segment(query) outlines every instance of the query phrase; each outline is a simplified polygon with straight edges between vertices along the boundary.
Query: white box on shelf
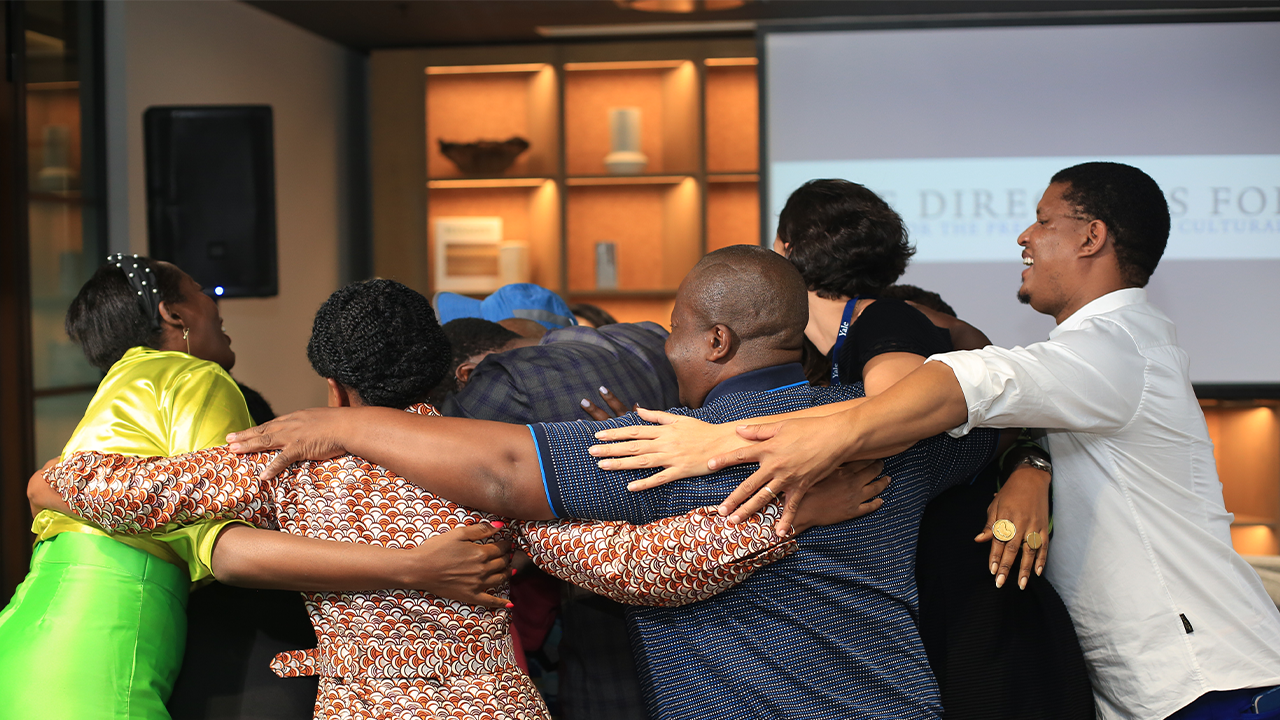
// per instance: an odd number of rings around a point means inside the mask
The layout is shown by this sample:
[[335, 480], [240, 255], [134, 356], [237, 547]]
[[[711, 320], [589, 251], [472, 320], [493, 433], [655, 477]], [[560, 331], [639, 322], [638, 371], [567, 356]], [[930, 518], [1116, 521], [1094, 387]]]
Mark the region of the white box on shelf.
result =
[[452, 216], [436, 218], [435, 223], [434, 290], [462, 293], [491, 293], [501, 286], [501, 275], [499, 258], [503, 229], [502, 217], [481, 216]]

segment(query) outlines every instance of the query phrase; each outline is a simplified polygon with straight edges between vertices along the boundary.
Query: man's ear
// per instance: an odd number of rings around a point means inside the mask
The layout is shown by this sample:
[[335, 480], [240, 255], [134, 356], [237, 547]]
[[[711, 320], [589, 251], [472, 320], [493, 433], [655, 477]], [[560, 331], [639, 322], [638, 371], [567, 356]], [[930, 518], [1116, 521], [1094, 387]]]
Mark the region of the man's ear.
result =
[[333, 378], [327, 378], [326, 381], [328, 385], [328, 407], [348, 407], [352, 406], [350, 394], [346, 387]]
[[1099, 255], [1110, 243], [1109, 229], [1104, 221], [1095, 219], [1088, 223], [1083, 241], [1080, 245], [1078, 254], [1079, 258]]
[[460, 389], [468, 383], [470, 376], [477, 366], [479, 362], [468, 360], [460, 364], [455, 370], [454, 375]]
[[736, 339], [732, 330], [724, 324], [715, 324], [706, 334], [707, 348], [706, 359], [710, 362], [722, 362], [731, 358], [735, 349]]

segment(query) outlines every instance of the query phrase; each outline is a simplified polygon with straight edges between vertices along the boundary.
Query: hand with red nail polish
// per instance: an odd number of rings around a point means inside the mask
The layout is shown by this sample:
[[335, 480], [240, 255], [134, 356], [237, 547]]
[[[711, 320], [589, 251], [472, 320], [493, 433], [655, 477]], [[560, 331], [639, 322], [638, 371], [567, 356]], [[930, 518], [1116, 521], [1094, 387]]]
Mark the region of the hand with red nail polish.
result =
[[465, 526], [430, 538], [417, 547], [405, 553], [408, 559], [403, 587], [424, 590], [438, 596], [470, 604], [493, 608], [511, 607], [509, 601], [492, 595], [490, 591], [508, 580], [511, 545], [509, 540], [492, 540], [505, 525], [502, 520]]

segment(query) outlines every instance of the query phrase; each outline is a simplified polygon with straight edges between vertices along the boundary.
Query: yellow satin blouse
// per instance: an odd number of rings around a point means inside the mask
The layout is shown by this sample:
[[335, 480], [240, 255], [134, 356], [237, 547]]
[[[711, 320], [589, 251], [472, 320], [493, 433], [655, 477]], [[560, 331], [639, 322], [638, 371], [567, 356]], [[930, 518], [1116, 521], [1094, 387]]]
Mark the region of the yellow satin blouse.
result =
[[[176, 455], [224, 444], [226, 434], [253, 426], [242, 394], [232, 378], [219, 366], [181, 352], [159, 351], [142, 346], [130, 349], [107, 373], [62, 455], [64, 459], [77, 452], [90, 450], [145, 457]], [[63, 532], [79, 532], [106, 536], [188, 569], [193, 582], [212, 577], [211, 556], [217, 536], [228, 524], [239, 521], [211, 520], [185, 526], [171, 525], [158, 532], [138, 535], [108, 532], [87, 520], [46, 509], [36, 516], [32, 529], [40, 542]]]

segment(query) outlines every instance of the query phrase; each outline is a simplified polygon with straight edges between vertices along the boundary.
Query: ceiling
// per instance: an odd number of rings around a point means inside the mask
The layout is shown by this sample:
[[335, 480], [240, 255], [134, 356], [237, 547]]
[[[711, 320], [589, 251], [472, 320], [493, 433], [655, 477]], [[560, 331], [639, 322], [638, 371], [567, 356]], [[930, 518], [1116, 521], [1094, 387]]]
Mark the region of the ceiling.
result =
[[572, 39], [659, 37], [717, 34], [751, 35], [757, 27], [773, 24], [896, 23], [955, 19], [965, 16], [988, 21], [999, 17], [1042, 18], [1065, 22], [1149, 18], [1156, 15], [1208, 19], [1280, 18], [1280, 0], [748, 0], [741, 8], [687, 13], [654, 13], [625, 8], [611, 0], [417, 0], [412, 2], [381, 0], [247, 0], [249, 4], [342, 45], [361, 51], [384, 48], [551, 42]]

